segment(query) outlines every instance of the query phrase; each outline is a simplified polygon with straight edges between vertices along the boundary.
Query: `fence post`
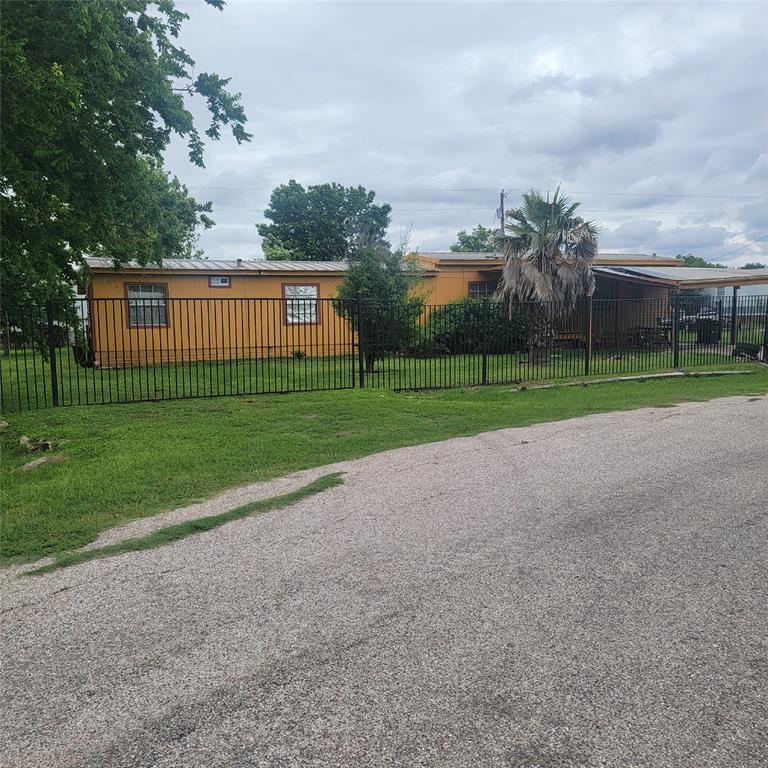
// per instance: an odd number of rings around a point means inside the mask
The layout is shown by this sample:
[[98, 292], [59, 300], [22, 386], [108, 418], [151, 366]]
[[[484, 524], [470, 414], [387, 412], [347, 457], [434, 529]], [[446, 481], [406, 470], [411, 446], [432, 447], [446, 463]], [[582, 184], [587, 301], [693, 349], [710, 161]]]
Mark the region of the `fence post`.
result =
[[738, 286], [733, 286], [733, 294], [730, 324], [730, 343], [733, 347], [737, 342], [737, 319], [738, 315], [737, 313], [738, 291], [739, 290]]
[[359, 386], [361, 389], [365, 387], [365, 369], [363, 343], [363, 301], [361, 293], [356, 293], [356, 300], [357, 333], [358, 345], [358, 368]]
[[763, 318], [764, 327], [762, 345], [763, 346], [762, 353], [762, 359], [763, 363], [768, 363], [768, 295], [765, 296], [765, 311]]
[[54, 306], [52, 301], [48, 301], [46, 305], [47, 319], [47, 338], [50, 368], [50, 378], [52, 401], [54, 407], [59, 405], [58, 378], [55, 341]]
[[489, 300], [486, 295], [483, 300], [482, 321], [482, 384], [487, 386], [488, 380], [488, 318]]
[[673, 367], [678, 369], [679, 365], [680, 350], [679, 337], [679, 301], [680, 295], [678, 290], [673, 291], [673, 298], [672, 305], [673, 309], [672, 320], [672, 335], [673, 357]]
[[592, 334], [593, 312], [593, 298], [591, 294], [584, 302], [585, 306], [584, 317], [584, 343], [584, 363], [585, 375], [589, 376], [590, 372], [592, 351]]

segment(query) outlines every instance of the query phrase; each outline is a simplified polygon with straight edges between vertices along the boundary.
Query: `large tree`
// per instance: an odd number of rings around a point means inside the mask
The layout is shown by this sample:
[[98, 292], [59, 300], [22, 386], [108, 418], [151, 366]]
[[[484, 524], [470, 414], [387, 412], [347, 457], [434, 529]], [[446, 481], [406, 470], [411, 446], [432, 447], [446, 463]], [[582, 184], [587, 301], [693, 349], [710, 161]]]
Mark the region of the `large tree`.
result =
[[481, 225], [477, 225], [470, 233], [463, 229], [457, 233], [457, 240], [450, 247], [451, 252], [493, 252], [495, 247], [493, 239], [494, 231]]
[[[61, 0], [50, 2], [17, 1], [3, 4], [0, 28], [2, 78], [0, 174], [2, 272], [4, 304], [39, 300], [64, 294], [89, 255], [111, 257], [118, 265], [132, 258], [143, 264], [158, 263], [165, 257], [191, 255], [197, 226], [211, 226], [210, 205], [198, 203], [162, 166], [162, 155], [173, 133], [186, 139], [192, 163], [203, 166], [204, 142], [194, 123], [187, 103], [197, 96], [204, 101], [212, 117], [204, 134], [218, 140], [223, 126], [228, 126], [238, 143], [249, 140], [239, 96], [227, 91], [227, 80], [206, 72], [193, 76], [194, 61], [176, 41], [187, 14], [175, 7], [174, 0]], [[219, 10], [224, 0], [205, 0]]]
[[530, 346], [533, 356], [542, 359], [550, 348], [554, 320], [571, 312], [580, 298], [592, 295], [594, 288], [593, 261], [597, 254], [598, 227], [592, 222], [575, 215], [580, 203], [573, 202], [557, 188], [552, 198], [532, 189], [523, 195], [522, 205], [506, 212], [505, 232], [495, 239], [505, 258], [499, 293], [509, 304], [511, 309], [525, 302], [531, 303], [531, 330]]
[[274, 189], [264, 215], [270, 222], [257, 225], [258, 232], [264, 238], [263, 249], [267, 259], [286, 260], [342, 260], [349, 258], [360, 240], [383, 242], [390, 221], [391, 205], [374, 203], [376, 193], [361, 186], [347, 188], [335, 182], [305, 187], [293, 180]]

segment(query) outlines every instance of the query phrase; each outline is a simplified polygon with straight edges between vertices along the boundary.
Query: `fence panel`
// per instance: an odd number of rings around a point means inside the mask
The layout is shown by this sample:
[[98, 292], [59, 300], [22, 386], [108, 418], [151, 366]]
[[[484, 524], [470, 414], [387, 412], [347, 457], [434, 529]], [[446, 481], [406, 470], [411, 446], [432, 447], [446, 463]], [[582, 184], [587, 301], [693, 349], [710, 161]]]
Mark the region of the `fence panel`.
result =
[[471, 298], [443, 305], [392, 305], [359, 299], [185, 298], [95, 299], [43, 306], [4, 307], [2, 313], [3, 354], [0, 358], [0, 404], [5, 412], [58, 406], [353, 388], [424, 389], [558, 379], [583, 375], [632, 374], [682, 367], [703, 367], [732, 361], [734, 352], [753, 353], [768, 346], [768, 295], [716, 297], [686, 294], [675, 297], [644, 299], [586, 299], [570, 305], [524, 302], [513, 307], [493, 298]]

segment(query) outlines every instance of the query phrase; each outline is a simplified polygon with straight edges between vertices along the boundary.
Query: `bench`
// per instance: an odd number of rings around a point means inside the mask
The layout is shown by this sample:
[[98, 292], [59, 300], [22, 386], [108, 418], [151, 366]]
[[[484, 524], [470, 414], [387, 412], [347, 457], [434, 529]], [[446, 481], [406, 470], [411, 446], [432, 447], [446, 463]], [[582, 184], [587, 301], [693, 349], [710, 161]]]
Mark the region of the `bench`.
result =
[[743, 343], [735, 343], [732, 355], [733, 357], [744, 358], [755, 360], [757, 360], [761, 347], [759, 344]]

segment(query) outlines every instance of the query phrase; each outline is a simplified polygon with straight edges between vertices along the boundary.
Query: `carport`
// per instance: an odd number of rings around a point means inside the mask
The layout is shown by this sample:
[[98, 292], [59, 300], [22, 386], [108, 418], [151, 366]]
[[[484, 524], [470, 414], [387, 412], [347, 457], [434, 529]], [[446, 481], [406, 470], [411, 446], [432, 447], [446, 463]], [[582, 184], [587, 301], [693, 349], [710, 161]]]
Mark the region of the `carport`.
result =
[[766, 360], [768, 343], [768, 269], [750, 270], [723, 268], [690, 268], [675, 266], [625, 266], [602, 265], [593, 267], [597, 280], [595, 296], [595, 325], [598, 345], [611, 325], [613, 299], [636, 298], [636, 321], [632, 327], [614, 329], [606, 335], [614, 338], [622, 332], [637, 335], [639, 345], [662, 349], [668, 347], [674, 352], [674, 365], [720, 359], [726, 354], [739, 356], [758, 357], [762, 346], [762, 359]]

